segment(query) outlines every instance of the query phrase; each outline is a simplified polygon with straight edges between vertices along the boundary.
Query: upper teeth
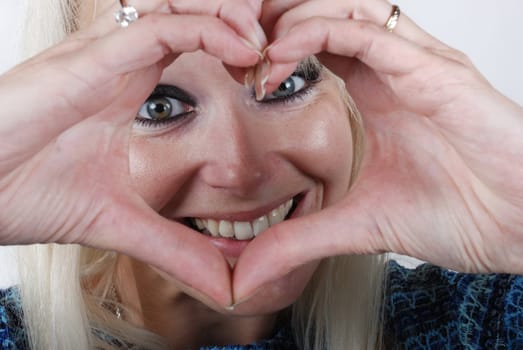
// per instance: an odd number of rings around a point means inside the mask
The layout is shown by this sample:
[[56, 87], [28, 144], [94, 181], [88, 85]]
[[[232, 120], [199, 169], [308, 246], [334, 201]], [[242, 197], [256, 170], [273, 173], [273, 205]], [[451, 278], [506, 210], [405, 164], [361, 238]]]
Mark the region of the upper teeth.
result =
[[195, 225], [201, 230], [205, 230], [212, 236], [217, 237], [234, 238], [240, 240], [249, 240], [268, 228], [278, 223], [282, 222], [289, 212], [293, 203], [293, 199], [290, 200], [280, 205], [279, 207], [272, 210], [267, 214], [260, 217], [250, 222], [246, 221], [237, 221], [219, 220], [196, 218], [194, 220]]

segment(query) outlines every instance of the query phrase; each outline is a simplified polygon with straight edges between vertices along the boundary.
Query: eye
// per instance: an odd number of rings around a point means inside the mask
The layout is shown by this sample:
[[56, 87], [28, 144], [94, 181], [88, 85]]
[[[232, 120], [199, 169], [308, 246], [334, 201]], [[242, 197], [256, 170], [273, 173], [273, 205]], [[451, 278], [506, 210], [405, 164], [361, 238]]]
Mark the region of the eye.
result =
[[274, 92], [266, 96], [263, 101], [268, 101], [281, 99], [285, 99], [299, 92], [308, 86], [308, 85], [305, 79], [297, 75], [292, 75], [283, 82], [280, 85]]
[[194, 107], [189, 104], [174, 98], [160, 95], [161, 96], [152, 96], [143, 104], [138, 113], [137, 120], [147, 120], [156, 123], [163, 123], [171, 121], [188, 113], [194, 111]]

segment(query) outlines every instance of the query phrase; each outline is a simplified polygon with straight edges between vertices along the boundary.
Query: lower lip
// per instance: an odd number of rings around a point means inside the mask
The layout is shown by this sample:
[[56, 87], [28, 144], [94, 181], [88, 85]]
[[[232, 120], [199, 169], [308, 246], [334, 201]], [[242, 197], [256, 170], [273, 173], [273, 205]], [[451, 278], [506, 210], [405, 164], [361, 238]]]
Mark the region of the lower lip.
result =
[[224, 238], [209, 237], [211, 243], [219, 249], [225, 257], [238, 258], [247, 245], [252, 241], [250, 240], [239, 240]]

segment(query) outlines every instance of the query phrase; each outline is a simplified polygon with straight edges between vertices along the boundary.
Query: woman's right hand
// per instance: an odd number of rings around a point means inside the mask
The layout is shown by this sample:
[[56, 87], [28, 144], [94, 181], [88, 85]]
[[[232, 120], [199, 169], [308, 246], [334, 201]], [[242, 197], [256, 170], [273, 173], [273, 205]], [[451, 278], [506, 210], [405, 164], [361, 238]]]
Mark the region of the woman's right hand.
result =
[[248, 67], [256, 64], [260, 56], [253, 47], [260, 43], [245, 44], [255, 37], [261, 40], [258, 21], [262, 1], [248, 1], [217, 0], [212, 8], [203, 0], [181, 8], [175, 16], [168, 13], [150, 13], [123, 30], [115, 24], [111, 14], [118, 8], [111, 9], [88, 28], [72, 35], [61, 43], [13, 69], [0, 78], [0, 245], [43, 243], [75, 243], [122, 252], [146, 262], [174, 276], [190, 288], [200, 291], [202, 298], [210, 298], [223, 306], [231, 303], [229, 267], [221, 253], [198, 235], [189, 234], [186, 227], [163, 218], [150, 208], [134, 190], [129, 171], [128, 145], [134, 116], [160, 79], [163, 69], [181, 53], [202, 50], [235, 67]]

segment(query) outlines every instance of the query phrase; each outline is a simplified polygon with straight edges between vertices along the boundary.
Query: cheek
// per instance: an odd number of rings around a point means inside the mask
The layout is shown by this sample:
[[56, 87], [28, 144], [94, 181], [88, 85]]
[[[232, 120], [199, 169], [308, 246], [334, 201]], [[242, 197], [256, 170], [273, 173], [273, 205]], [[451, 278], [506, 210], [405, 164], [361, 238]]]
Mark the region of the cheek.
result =
[[130, 147], [130, 170], [133, 187], [137, 192], [153, 209], [158, 210], [171, 200], [174, 194], [178, 192], [190, 174], [191, 169], [188, 167], [180, 167], [181, 163], [187, 165], [187, 161], [180, 156], [184, 152], [172, 152], [172, 147], [169, 147], [169, 143], [163, 140], [150, 140], [137, 137], [132, 137]]
[[323, 108], [310, 114], [298, 124], [293, 127], [293, 131], [290, 135], [289, 141], [294, 143], [295, 147], [289, 149], [288, 154], [300, 168], [302, 172], [306, 172], [310, 176], [322, 183], [325, 189], [324, 198], [327, 205], [339, 199], [348, 189], [352, 167], [353, 153], [351, 130], [347, 109], [343, 105], [337, 104], [328, 104], [332, 107]]

